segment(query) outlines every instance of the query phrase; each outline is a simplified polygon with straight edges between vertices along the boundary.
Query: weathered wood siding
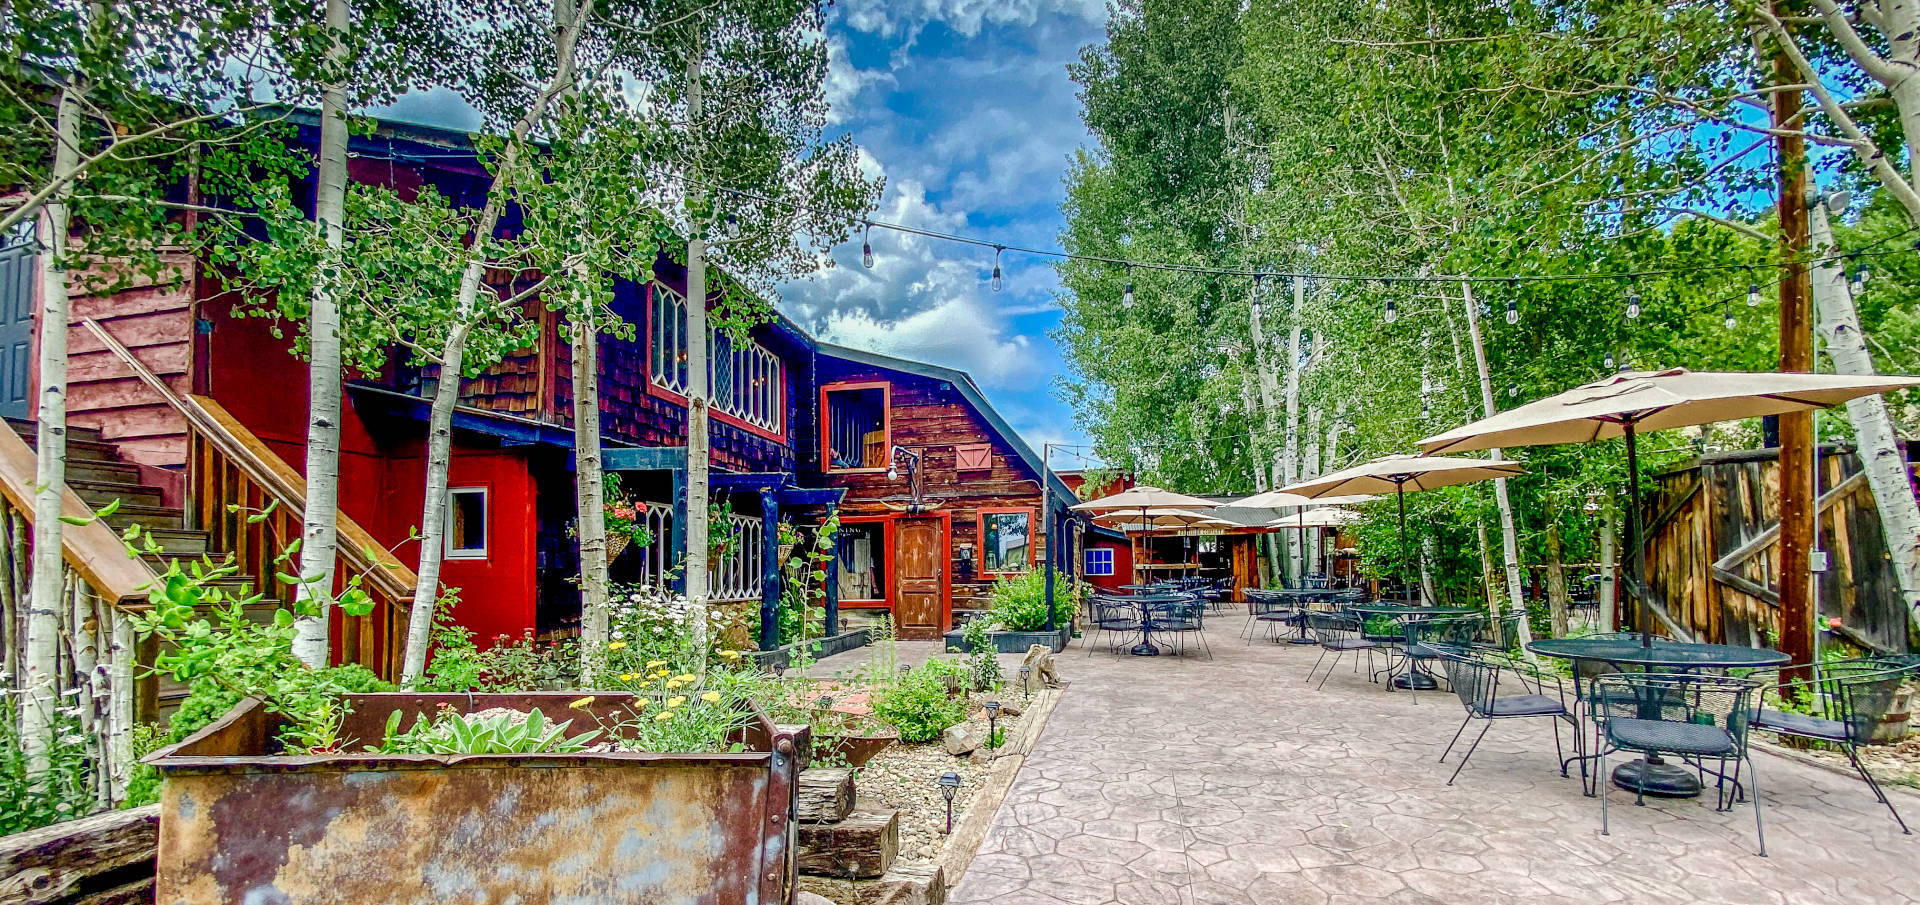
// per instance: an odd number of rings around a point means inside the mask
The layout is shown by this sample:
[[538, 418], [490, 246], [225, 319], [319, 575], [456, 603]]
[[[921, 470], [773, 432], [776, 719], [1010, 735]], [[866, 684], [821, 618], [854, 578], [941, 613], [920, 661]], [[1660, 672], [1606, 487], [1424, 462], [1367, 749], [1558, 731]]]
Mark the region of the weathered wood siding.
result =
[[[925, 476], [924, 504], [926, 509], [949, 512], [952, 520], [949, 554], [954, 609], [985, 607], [985, 594], [993, 580], [964, 565], [958, 554], [964, 544], [975, 550], [974, 563], [980, 562], [979, 510], [1007, 507], [1032, 508], [1036, 569], [1045, 561], [1045, 538], [1040, 535], [1041, 495], [1039, 477], [951, 384], [903, 372], [836, 360], [823, 355], [818, 363], [818, 382], [823, 386], [838, 382], [888, 381], [890, 388], [891, 444], [920, 452]], [[911, 499], [904, 469], [899, 479], [889, 479], [885, 473], [827, 474], [820, 479], [824, 486], [848, 488], [839, 510], [846, 515], [881, 515], [906, 513]], [[960, 473], [956, 467], [956, 444], [991, 444], [991, 464], [988, 470]], [[810, 471], [819, 469], [817, 457], [806, 466]], [[808, 447], [818, 450], [817, 436]]]
[[[1696, 463], [1655, 476], [1657, 488], [1644, 515], [1648, 529], [1647, 566], [1650, 583], [1665, 599], [1671, 615], [1703, 640], [1740, 644], [1770, 644], [1780, 633], [1779, 608], [1772, 596], [1779, 587], [1777, 538], [1731, 570], [1736, 576], [1771, 592], [1767, 596], [1749, 593], [1714, 576], [1713, 563], [1759, 537], [1778, 522], [1778, 459], [1773, 449], [1709, 455]], [[1817, 519], [1818, 548], [1829, 552], [1830, 568], [1816, 578], [1820, 620], [1840, 617], [1846, 632], [1890, 650], [1905, 651], [1909, 646], [1908, 618], [1890, 563], [1871, 491], [1864, 481], [1845, 482], [1861, 470], [1856, 455], [1827, 448], [1820, 457], [1819, 493], [1824, 496], [1837, 487], [1844, 488], [1824, 503]]]
[[[159, 467], [179, 468], [187, 461], [186, 421], [151, 389], [144, 385], [81, 323], [83, 318], [94, 318], [179, 394], [191, 391], [189, 373], [193, 327], [194, 262], [187, 252], [162, 253], [161, 266], [151, 273], [129, 272], [113, 275], [114, 291], [73, 296], [71, 309], [68, 412], [71, 425], [98, 428], [106, 440], [116, 443], [126, 461]], [[97, 274], [76, 272], [72, 281], [77, 291]]]

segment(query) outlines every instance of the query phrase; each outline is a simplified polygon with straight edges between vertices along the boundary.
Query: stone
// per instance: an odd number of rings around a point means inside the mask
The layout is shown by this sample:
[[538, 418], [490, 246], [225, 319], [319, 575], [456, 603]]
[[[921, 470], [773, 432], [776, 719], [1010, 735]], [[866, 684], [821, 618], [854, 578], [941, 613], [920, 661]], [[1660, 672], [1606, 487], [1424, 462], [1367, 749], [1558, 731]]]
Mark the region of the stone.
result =
[[[1023, 660], [1021, 669], [1027, 669], [1026, 678], [1021, 690], [1026, 694], [1030, 695], [1044, 688], [1061, 687], [1062, 683], [1059, 678], [1055, 664], [1055, 655], [1048, 646], [1035, 644], [1030, 647]], [[1015, 676], [1020, 674], [1016, 669]]]
[[1024, 713], [1024, 709], [1020, 702], [1016, 700], [1000, 700], [1001, 716], [1019, 716]]
[[942, 738], [943, 746], [948, 753], [955, 756], [965, 755], [978, 749], [985, 741], [984, 734], [971, 731], [964, 725], [957, 725], [944, 730]]
[[809, 891], [799, 891], [795, 897], [793, 905], [836, 905], [836, 903], [824, 896]]

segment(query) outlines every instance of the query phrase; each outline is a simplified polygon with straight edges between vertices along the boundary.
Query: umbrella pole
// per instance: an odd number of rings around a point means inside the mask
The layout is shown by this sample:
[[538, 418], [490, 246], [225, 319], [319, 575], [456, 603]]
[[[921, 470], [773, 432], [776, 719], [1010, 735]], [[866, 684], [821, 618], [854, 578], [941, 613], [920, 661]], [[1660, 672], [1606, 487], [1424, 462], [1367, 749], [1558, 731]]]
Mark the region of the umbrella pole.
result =
[[1408, 580], [1407, 569], [1407, 559], [1406, 516], [1404, 504], [1404, 484], [1396, 481], [1396, 497], [1398, 512], [1398, 530], [1399, 540], [1401, 547], [1400, 570], [1403, 585], [1407, 585]]
[[1640, 633], [1643, 649], [1651, 645], [1651, 615], [1640, 589], [1644, 582], [1644, 543], [1641, 536], [1640, 514], [1641, 510], [1640, 483], [1638, 474], [1635, 423], [1631, 420], [1624, 420], [1623, 425], [1628, 471], [1630, 506], [1627, 521], [1627, 537], [1629, 553], [1629, 591], [1634, 597], [1635, 620]]

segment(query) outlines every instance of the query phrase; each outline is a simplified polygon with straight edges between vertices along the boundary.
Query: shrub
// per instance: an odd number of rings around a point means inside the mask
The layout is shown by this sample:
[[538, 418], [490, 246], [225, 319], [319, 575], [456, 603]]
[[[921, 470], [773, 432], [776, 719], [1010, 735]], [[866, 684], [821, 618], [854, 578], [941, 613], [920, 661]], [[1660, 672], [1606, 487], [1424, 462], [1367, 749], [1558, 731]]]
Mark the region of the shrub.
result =
[[1002, 684], [1003, 678], [997, 655], [997, 647], [989, 636], [987, 625], [981, 620], [971, 620], [964, 625], [962, 632], [964, 645], [968, 651], [967, 667], [970, 673], [972, 688], [983, 691], [992, 690]]
[[[991, 610], [990, 621], [1009, 631], [1040, 631], [1045, 629], [1047, 619], [1044, 570], [1035, 570], [1021, 575], [997, 580], [990, 590]], [[1055, 573], [1055, 626], [1070, 624], [1078, 604], [1079, 591], [1074, 582], [1064, 574]]]
[[946, 729], [964, 722], [967, 710], [967, 700], [948, 695], [948, 680], [961, 672], [956, 667], [938, 660], [930, 660], [900, 677], [899, 681], [874, 697], [872, 703], [874, 715], [897, 729], [903, 742], [928, 742], [938, 739]]

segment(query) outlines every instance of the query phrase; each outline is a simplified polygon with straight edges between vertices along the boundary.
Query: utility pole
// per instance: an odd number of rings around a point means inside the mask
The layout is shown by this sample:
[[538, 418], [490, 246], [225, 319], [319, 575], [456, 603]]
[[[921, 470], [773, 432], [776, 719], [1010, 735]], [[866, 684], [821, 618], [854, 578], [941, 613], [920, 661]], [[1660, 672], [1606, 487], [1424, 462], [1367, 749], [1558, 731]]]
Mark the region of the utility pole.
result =
[[[1779, 160], [1777, 209], [1780, 223], [1780, 255], [1785, 272], [1779, 286], [1779, 367], [1781, 372], [1811, 372], [1812, 352], [1811, 284], [1805, 258], [1809, 243], [1808, 179], [1804, 138], [1796, 132], [1804, 128], [1801, 91], [1777, 91], [1772, 95], [1771, 112]], [[1778, 561], [1781, 648], [1793, 664], [1811, 664], [1814, 655], [1810, 571], [1814, 492], [1812, 412], [1804, 411], [1779, 415], [1779, 504], [1781, 524]], [[1773, 56], [1774, 85], [1794, 85], [1801, 81], [1793, 62], [1782, 52]], [[1781, 0], [1773, 3], [1776, 15], [1788, 15]], [[1798, 679], [1805, 670], [1788, 670]]]
[[1046, 606], [1045, 631], [1052, 632], [1057, 629], [1054, 609], [1055, 587], [1054, 562], [1060, 551], [1056, 545], [1058, 538], [1057, 526], [1054, 522], [1050, 486], [1050, 470], [1049, 463], [1051, 443], [1046, 441], [1043, 445], [1040, 480], [1042, 495], [1041, 522], [1045, 545], [1044, 598]]

